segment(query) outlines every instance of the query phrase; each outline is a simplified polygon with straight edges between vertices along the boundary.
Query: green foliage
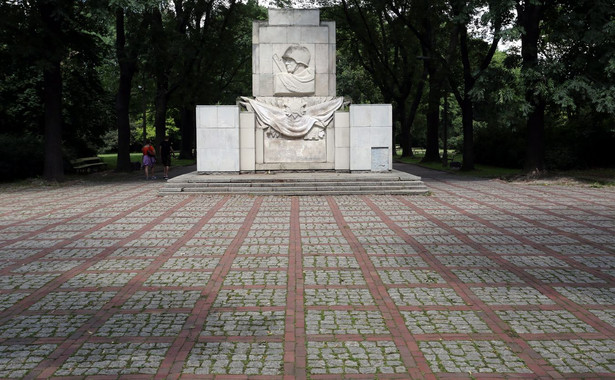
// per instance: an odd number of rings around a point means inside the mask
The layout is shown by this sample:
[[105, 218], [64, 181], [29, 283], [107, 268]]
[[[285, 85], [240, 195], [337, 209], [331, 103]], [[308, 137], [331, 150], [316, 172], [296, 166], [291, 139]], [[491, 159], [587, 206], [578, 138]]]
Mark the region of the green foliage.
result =
[[58, 13], [62, 16], [61, 30], [43, 39], [49, 32], [44, 30], [35, 4], [17, 2], [3, 3], [0, 9], [7, 17], [3, 17], [0, 32], [0, 65], [4, 68], [0, 73], [0, 122], [4, 132], [29, 135], [33, 139], [41, 139], [44, 130], [43, 87], [42, 71], [46, 64], [49, 46], [44, 46], [43, 41], [48, 41], [61, 46], [60, 50], [64, 52], [61, 65], [63, 81], [62, 91], [64, 108], [62, 115], [64, 152], [72, 157], [92, 154], [102, 142], [101, 136], [113, 126], [112, 98], [108, 90], [103, 87], [100, 77], [101, 58], [109, 52], [100, 35], [105, 31], [105, 19], [97, 18], [99, 8], [95, 4], [79, 2], [66, 4]]
[[585, 107], [579, 113], [570, 115], [566, 118], [558, 118], [559, 123], [553, 122], [551, 127], [547, 129], [547, 145], [546, 156], [549, 170], [583, 169], [593, 167], [615, 167], [615, 156], [612, 152], [612, 148], [615, 144], [615, 133], [612, 120], [604, 115], [591, 112], [590, 108]]
[[[527, 32], [512, 20], [516, 1], [384, 0], [346, 0], [347, 10], [339, 2], [322, 0], [321, 19], [337, 22], [337, 94], [351, 97], [354, 103], [393, 103], [395, 134], [399, 134], [403, 122], [412, 123], [411, 140], [414, 146], [426, 144], [428, 100], [424, 95], [415, 118], [410, 121], [410, 107], [416, 96], [424, 62], [416, 56], [430, 56], [429, 64], [450, 75], [442, 89], [463, 96], [466, 85], [472, 103], [476, 162], [519, 168], [525, 158], [526, 118], [534, 110], [526, 98], [527, 92], [544, 98], [547, 104], [545, 121], [547, 165], [550, 169], [615, 165], [615, 155], [609, 153], [615, 141], [615, 12], [612, 0], [569, 0], [539, 3], [545, 5], [539, 44], [539, 61], [534, 67], [524, 67], [518, 51], [497, 52], [486, 69], [481, 66], [491, 31], [513, 43]], [[114, 7], [122, 7], [126, 16], [126, 45], [138, 67], [132, 83], [130, 110], [132, 151], [141, 147], [143, 107], [147, 114], [147, 136], [153, 138], [157, 79], [162, 69], [168, 82], [167, 131], [179, 149], [182, 128], [193, 128], [193, 124], [182, 126], [182, 110], [193, 110], [196, 104], [234, 104], [238, 96], [251, 94], [252, 21], [267, 19], [266, 9], [255, 0], [222, 2], [212, 1], [112, 0], [62, 3], [62, 29], [48, 41], [61, 45], [63, 85], [63, 151], [66, 157], [86, 156], [98, 151], [113, 152], [117, 149], [114, 98], [117, 88], [118, 64], [115, 49]], [[28, 160], [42, 159], [40, 146], [44, 129], [42, 72], [51, 49], [43, 43], [44, 28], [36, 10], [37, 2], [0, 2], [0, 116], [3, 145], [17, 148], [3, 154], [1, 163], [6, 176], [20, 175], [31, 170], [8, 173], [24, 161], [35, 175], [41, 166]], [[463, 145], [460, 107], [450, 95], [448, 145], [460, 152]], [[464, 25], [468, 27], [467, 48], [471, 80], [465, 81], [457, 29]], [[157, 30], [151, 18], [154, 9], [161, 11], [161, 24]], [[419, 43], [418, 35], [429, 33], [429, 50]], [[287, 8], [293, 1], [281, 0], [276, 3]]]
[[15, 135], [2, 133], [0, 136], [0, 178], [4, 181], [32, 177], [41, 175], [43, 170], [43, 141], [39, 136], [28, 134]]
[[524, 134], [504, 126], [480, 127], [480, 123], [476, 123], [477, 127], [475, 131], [475, 158], [477, 163], [485, 164], [509, 168], [521, 168], [523, 162], [525, 151], [525, 143]]
[[[113, 170], [117, 167], [117, 154], [99, 154], [100, 159], [107, 164], [108, 169]], [[182, 166], [187, 166], [195, 164], [194, 160], [179, 159], [175, 157], [171, 157], [171, 167]], [[130, 162], [142, 162], [142, 153], [130, 153]]]
[[[474, 170], [468, 171], [461, 171], [457, 168], [453, 168], [446, 166], [439, 162], [423, 162], [422, 159], [426, 150], [419, 148], [413, 148], [415, 156], [411, 158], [398, 156], [394, 158], [404, 163], [408, 163], [434, 170], [445, 171], [452, 174], [484, 178], [509, 178], [521, 174], [520, 169], [500, 167], [492, 165], [476, 164]], [[449, 158], [452, 158], [457, 161], [461, 160], [461, 153], [454, 151], [449, 151]]]

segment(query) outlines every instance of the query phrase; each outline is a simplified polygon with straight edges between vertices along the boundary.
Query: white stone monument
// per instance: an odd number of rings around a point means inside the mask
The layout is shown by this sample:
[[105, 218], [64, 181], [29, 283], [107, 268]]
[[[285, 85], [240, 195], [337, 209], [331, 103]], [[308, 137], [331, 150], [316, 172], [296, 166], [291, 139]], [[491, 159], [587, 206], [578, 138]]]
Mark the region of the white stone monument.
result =
[[257, 21], [253, 23], [253, 97], [244, 97], [234, 106], [197, 106], [197, 172], [202, 173], [234, 173], [285, 170], [332, 170], [348, 172], [382, 172], [392, 170], [392, 105], [350, 105], [346, 111], [344, 99], [336, 96], [335, 22], [321, 21], [319, 9], [270, 9], [268, 22]]

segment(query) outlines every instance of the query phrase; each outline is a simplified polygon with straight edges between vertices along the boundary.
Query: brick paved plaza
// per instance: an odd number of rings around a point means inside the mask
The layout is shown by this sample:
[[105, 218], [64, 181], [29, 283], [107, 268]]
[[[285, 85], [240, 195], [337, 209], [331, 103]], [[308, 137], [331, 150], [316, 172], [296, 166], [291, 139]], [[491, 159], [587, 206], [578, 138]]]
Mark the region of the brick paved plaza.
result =
[[0, 196], [0, 378], [110, 378], [140, 379], [245, 378], [248, 374], [260, 379], [415, 378], [615, 378], [615, 189], [465, 179], [428, 171], [419, 172], [432, 192], [429, 196], [358, 196], [302, 197], [198, 195], [157, 196], [162, 182], [83, 183], [60, 187], [21, 187], [3, 184]]

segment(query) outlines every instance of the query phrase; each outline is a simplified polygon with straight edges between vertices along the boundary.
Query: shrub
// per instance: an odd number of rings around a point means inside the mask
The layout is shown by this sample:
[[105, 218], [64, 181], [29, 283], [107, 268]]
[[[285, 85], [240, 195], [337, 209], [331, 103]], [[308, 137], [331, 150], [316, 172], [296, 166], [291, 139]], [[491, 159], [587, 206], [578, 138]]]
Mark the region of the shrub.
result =
[[525, 152], [525, 142], [518, 132], [505, 127], [489, 127], [477, 129], [475, 133], [475, 138], [474, 147], [476, 163], [511, 168], [521, 168]]
[[41, 175], [43, 171], [44, 153], [44, 144], [40, 137], [27, 134], [19, 136], [7, 134], [0, 134], [0, 175], [3, 180], [8, 180], [21, 179]]

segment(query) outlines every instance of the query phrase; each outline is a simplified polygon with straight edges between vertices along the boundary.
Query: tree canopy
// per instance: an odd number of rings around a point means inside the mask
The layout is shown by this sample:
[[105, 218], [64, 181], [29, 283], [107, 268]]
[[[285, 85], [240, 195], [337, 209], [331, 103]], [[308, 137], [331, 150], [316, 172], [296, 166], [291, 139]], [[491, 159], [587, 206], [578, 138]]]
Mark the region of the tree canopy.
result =
[[[337, 94], [349, 96], [357, 103], [393, 103], [395, 139], [404, 156], [412, 156], [414, 147], [426, 147], [425, 160], [438, 161], [445, 140], [463, 156], [463, 169], [472, 169], [475, 162], [524, 168], [528, 172], [540, 172], [548, 169], [615, 165], [615, 158], [610, 152], [615, 141], [615, 0], [321, 0], [321, 18], [337, 21]], [[0, 116], [0, 170], [5, 178], [39, 175], [51, 180], [62, 180], [67, 160], [100, 152], [118, 153], [118, 170], [131, 170], [129, 153], [138, 149], [145, 137], [159, 142], [169, 133], [184, 158], [193, 155], [196, 104], [233, 104], [238, 96], [251, 94], [252, 21], [267, 19], [266, 9], [255, 0], [125, 0], [101, 1], [47, 0], [25, 1], [15, 0], [0, 3]], [[291, 7], [294, 1], [278, 0], [268, 6]], [[28, 170], [15, 170], [16, 162], [28, 162]], [[441, 123], [446, 98], [448, 124]]]

